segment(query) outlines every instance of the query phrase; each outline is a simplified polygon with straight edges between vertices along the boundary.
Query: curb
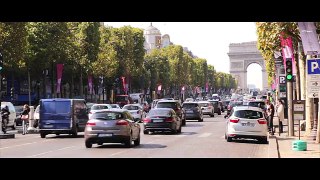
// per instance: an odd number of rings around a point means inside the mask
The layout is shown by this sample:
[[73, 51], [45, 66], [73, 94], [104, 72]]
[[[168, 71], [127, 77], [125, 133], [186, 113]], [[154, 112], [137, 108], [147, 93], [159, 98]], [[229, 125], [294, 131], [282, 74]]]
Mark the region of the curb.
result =
[[269, 135], [269, 140], [268, 155], [269, 158], [280, 158], [279, 148], [278, 141], [277, 137], [275, 136], [273, 136]]

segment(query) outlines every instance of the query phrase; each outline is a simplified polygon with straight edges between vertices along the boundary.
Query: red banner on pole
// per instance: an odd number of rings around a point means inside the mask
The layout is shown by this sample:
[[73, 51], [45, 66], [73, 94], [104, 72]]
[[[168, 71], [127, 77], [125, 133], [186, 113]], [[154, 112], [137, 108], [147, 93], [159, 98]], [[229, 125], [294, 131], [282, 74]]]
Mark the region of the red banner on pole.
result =
[[292, 41], [291, 37], [284, 38], [281, 34], [280, 36], [281, 45], [282, 49], [282, 53], [284, 62], [285, 69], [286, 67], [285, 63], [286, 59], [287, 58], [291, 58], [292, 60], [292, 68], [293, 74], [296, 74], [296, 66], [293, 51], [294, 53]]
[[63, 64], [57, 64], [57, 87], [56, 92], [59, 93], [60, 93], [61, 85], [62, 76], [63, 70]]

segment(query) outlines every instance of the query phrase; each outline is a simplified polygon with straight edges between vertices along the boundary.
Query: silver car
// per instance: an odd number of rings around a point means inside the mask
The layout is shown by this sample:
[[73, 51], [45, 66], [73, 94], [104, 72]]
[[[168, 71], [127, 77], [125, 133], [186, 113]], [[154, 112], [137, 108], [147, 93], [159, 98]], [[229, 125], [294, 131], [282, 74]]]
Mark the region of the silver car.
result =
[[261, 109], [257, 107], [243, 106], [239, 106], [237, 107], [233, 107], [231, 114], [228, 118], [227, 120], [227, 124], [225, 136], [225, 139], [229, 142], [236, 138], [243, 138], [256, 139], [262, 142], [263, 143], [268, 144], [268, 131], [267, 122]]
[[212, 103], [208, 101], [198, 101], [198, 103], [200, 106], [202, 110], [204, 116], [205, 115], [210, 115], [210, 117], [214, 117], [214, 107]]
[[140, 125], [136, 122], [132, 116], [127, 110], [117, 109], [113, 109], [109, 110], [105, 110], [97, 112], [93, 114], [91, 119], [87, 122], [84, 135], [85, 139], [85, 145], [87, 148], [91, 148], [92, 144], [96, 144], [101, 145], [104, 143], [124, 143], [125, 146], [129, 148], [132, 146], [132, 141], [134, 141], [134, 145], [140, 145]]

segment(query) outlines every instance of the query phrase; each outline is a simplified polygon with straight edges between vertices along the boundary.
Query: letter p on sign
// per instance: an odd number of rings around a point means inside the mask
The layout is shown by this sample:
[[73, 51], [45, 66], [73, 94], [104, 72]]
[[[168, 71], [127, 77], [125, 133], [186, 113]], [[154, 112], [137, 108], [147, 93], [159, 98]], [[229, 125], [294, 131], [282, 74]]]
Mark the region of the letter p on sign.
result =
[[311, 72], [314, 72], [314, 70], [319, 68], [319, 66], [317, 62], [311, 62]]

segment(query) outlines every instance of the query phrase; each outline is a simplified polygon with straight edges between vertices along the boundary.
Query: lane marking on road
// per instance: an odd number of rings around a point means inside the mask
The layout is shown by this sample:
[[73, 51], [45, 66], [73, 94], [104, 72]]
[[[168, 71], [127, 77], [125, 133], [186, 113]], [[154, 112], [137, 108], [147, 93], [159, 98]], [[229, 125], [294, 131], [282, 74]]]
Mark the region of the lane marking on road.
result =
[[56, 139], [49, 139], [51, 140], [39, 141], [27, 143], [16, 145], [11, 146], [1, 147], [0, 150], [12, 148], [17, 147], [24, 146], [37, 143], [42, 142], [46, 142], [53, 141]]
[[120, 151], [112, 154], [109, 156], [114, 156], [125, 152], [129, 150], [122, 150], [124, 151]]
[[199, 137], [208, 137], [213, 133], [204, 133], [198, 136]]
[[30, 157], [28, 158], [33, 157], [39, 156], [50, 153], [57, 151], [63, 150], [75, 147], [77, 146], [68, 146], [70, 147], [65, 147], [60, 149], [54, 150], [49, 151], [37, 154], [29, 156], [26, 157]]

